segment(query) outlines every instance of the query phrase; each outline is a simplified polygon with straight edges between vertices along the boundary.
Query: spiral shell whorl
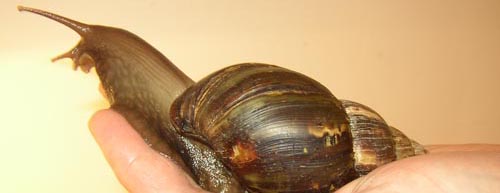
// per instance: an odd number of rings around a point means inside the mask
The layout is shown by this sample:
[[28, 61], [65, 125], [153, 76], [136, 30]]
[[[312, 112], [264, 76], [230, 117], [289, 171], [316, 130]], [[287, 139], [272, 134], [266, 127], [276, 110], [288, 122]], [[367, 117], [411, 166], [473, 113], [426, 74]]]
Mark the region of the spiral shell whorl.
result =
[[368, 107], [358, 103], [346, 100], [341, 100], [343, 106], [349, 118], [350, 125], [353, 142], [353, 147], [356, 171], [361, 175], [365, 175], [377, 167], [390, 162], [396, 160], [395, 149], [395, 145], [389, 127], [380, 115]]
[[349, 118], [350, 125], [353, 142], [353, 148], [355, 163], [355, 169], [359, 175], [365, 175], [376, 168], [393, 161], [421, 154], [425, 154], [425, 150], [421, 145], [405, 136], [402, 132], [393, 127], [389, 126], [379, 114], [367, 106], [348, 100], [341, 100], [343, 108], [344, 108]]

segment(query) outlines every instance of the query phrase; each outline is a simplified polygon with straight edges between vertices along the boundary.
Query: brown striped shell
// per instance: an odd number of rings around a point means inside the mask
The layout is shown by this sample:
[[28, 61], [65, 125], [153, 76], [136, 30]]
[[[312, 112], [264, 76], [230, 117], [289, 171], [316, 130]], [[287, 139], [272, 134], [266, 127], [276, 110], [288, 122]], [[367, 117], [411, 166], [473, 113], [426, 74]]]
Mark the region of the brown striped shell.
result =
[[184, 135], [206, 144], [212, 148], [224, 163], [239, 179], [249, 192], [332, 192], [360, 175], [364, 175], [378, 166], [395, 160], [397, 156], [395, 152], [396, 147], [391, 130], [380, 116], [369, 108], [350, 101], [340, 101], [333, 96], [328, 89], [312, 79], [299, 73], [275, 66], [263, 64], [239, 64], [222, 69], [208, 76], [186, 90], [180, 97], [175, 100], [171, 108], [171, 120], [177, 130]]

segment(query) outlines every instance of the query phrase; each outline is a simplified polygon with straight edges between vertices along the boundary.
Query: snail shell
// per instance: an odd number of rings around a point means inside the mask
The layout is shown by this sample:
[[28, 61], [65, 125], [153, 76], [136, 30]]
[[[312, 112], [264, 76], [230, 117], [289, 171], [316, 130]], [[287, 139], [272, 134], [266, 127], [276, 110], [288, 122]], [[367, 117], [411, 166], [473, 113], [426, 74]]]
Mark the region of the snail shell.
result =
[[173, 102], [170, 114], [175, 128], [184, 135], [204, 143], [211, 147], [224, 163], [251, 192], [330, 192], [359, 176], [367, 173], [378, 166], [396, 160], [396, 149], [391, 129], [377, 113], [365, 106], [349, 101], [341, 101], [335, 98], [328, 89], [319, 83], [299, 73], [272, 65], [260, 64], [239, 64], [222, 69], [203, 79], [188, 89]]

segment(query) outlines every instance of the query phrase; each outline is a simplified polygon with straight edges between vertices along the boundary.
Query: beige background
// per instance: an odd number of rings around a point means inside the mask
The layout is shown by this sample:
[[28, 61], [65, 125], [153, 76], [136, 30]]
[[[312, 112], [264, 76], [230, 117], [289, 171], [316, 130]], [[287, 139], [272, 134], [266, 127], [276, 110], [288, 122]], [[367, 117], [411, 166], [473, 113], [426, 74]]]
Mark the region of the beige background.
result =
[[97, 77], [71, 71], [71, 61], [50, 63], [49, 59], [71, 48], [79, 39], [77, 35], [61, 25], [37, 16], [17, 13], [15, 6], [21, 4], [49, 10], [84, 22], [121, 27], [134, 32], [155, 46], [195, 80], [227, 65], [243, 62], [262, 62], [275, 64], [301, 72], [314, 78], [326, 85], [338, 97], [357, 101], [375, 108], [388, 122], [424, 144], [449, 143], [499, 143], [500, 99], [500, 0], [444, 1], [423, 0], [417, 1], [263, 1], [129, 1], [125, 2], [111, 1], [25, 1], [3, 0], [0, 4], [0, 84], [2, 91], [0, 98], [1, 133], [0, 138], [0, 192], [124, 192], [112, 174], [86, 127], [86, 122], [94, 111], [107, 105], [97, 92]]

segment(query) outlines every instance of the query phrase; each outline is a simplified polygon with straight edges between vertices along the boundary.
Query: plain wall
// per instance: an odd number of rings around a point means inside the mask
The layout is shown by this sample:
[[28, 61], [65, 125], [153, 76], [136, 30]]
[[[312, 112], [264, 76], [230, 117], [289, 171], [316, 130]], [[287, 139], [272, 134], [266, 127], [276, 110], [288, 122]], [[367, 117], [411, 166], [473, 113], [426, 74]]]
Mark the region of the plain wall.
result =
[[500, 0], [389, 1], [271, 1], [267, 0], [245, 1], [116, 1], [54, 1], [42, 0], [23, 1], [5, 0], [0, 3], [0, 85], [3, 90], [0, 96], [1, 118], [0, 151], [2, 155], [0, 162], [0, 192], [124, 192], [114, 177], [87, 129], [87, 121], [94, 111], [108, 106], [97, 91], [98, 80], [94, 72], [88, 75], [72, 71], [70, 60], [51, 63], [49, 59], [70, 49], [79, 39], [76, 34], [60, 24], [31, 14], [17, 12], [16, 5], [20, 4], [48, 10], [87, 23], [106, 25], [128, 29], [152, 44], [195, 80], [228, 65], [245, 62], [261, 62], [279, 65], [306, 74], [327, 86], [338, 98], [354, 100], [370, 106], [381, 114], [387, 122], [423, 144], [468, 143], [500, 143], [500, 133], [500, 19]]

